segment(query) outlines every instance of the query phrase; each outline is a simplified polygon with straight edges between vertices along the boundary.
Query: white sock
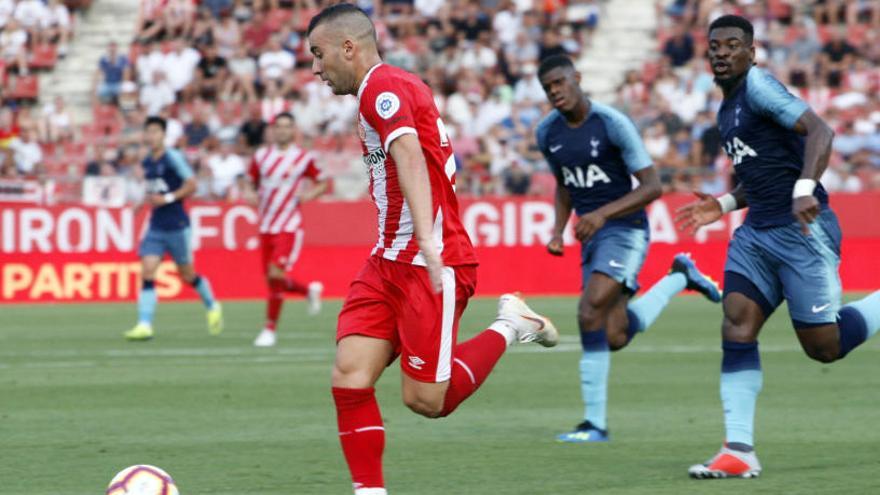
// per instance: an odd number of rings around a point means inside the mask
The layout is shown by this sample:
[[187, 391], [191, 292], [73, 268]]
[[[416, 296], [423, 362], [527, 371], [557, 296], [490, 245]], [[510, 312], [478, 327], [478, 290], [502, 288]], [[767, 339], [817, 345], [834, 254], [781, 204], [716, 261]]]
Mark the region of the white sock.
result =
[[387, 492], [385, 488], [360, 488], [355, 490], [355, 495], [387, 495]]
[[502, 320], [497, 320], [488, 327], [489, 330], [492, 330], [502, 335], [505, 339], [507, 346], [511, 345], [517, 341], [517, 333], [515, 329], [507, 322]]

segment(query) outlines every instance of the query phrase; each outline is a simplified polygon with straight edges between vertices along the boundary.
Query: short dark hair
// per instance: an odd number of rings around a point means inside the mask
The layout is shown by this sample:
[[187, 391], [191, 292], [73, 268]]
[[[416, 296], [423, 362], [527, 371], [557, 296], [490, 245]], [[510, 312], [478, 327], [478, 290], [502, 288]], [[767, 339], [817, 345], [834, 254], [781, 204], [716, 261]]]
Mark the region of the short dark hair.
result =
[[745, 35], [745, 41], [750, 44], [752, 43], [754, 35], [754, 29], [752, 23], [744, 17], [736, 15], [723, 15], [711, 23], [709, 27], [709, 33], [718, 28], [737, 28], [742, 30]]
[[158, 125], [165, 133], [167, 126], [166, 120], [164, 118], [157, 116], [150, 116], [145, 120], [144, 127], [145, 129], [151, 125]]
[[325, 8], [310, 20], [307, 30], [306, 35], [309, 36], [313, 30], [321, 24], [331, 21], [348, 14], [359, 14], [369, 19], [369, 16], [361, 9], [355, 5], [350, 3], [339, 3]]
[[570, 57], [563, 55], [552, 55], [542, 60], [538, 70], [538, 76], [540, 80], [547, 72], [557, 68], [568, 68], [574, 70], [575, 68], [574, 64]]
[[277, 114], [272, 120], [273, 123], [278, 121], [278, 120], [282, 118], [286, 118], [290, 120], [291, 122], [295, 122], [295, 120], [293, 116], [290, 112], [286, 111]]

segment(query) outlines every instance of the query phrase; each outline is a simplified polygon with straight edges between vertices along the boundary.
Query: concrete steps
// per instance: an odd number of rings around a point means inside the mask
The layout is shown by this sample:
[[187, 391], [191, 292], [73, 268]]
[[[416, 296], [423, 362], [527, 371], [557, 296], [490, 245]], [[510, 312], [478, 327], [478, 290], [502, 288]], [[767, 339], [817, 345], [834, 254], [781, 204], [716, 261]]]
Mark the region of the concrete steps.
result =
[[606, 3], [590, 45], [584, 52], [576, 65], [583, 74], [582, 87], [600, 102], [613, 103], [616, 89], [623, 80], [627, 71], [639, 68], [649, 58], [656, 47], [655, 33], [658, 21], [653, 0], [612, 0]]
[[62, 95], [77, 124], [87, 123], [92, 121], [91, 107], [93, 100], [93, 78], [98, 66], [98, 62], [105, 51], [110, 40], [119, 43], [121, 53], [127, 53], [130, 40], [134, 37], [136, 20], [140, 2], [136, 0], [95, 0], [87, 11], [79, 15], [76, 20], [76, 30], [66, 57], [58, 62], [54, 70], [40, 75], [40, 103], [51, 101], [57, 95]]

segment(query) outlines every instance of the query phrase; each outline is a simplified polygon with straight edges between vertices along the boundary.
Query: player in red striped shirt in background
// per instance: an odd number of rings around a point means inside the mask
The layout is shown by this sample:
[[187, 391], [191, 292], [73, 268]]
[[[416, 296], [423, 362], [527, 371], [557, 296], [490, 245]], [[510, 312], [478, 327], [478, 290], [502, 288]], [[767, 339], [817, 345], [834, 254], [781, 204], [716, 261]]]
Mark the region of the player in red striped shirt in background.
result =
[[[291, 277], [290, 273], [299, 255], [303, 241], [302, 217], [299, 207], [302, 203], [315, 199], [327, 190], [329, 184], [315, 164], [314, 155], [293, 143], [294, 133], [294, 118], [290, 113], [282, 112], [275, 117], [271, 128], [274, 144], [261, 147], [254, 154], [249, 171], [249, 175], [258, 192], [259, 227], [263, 265], [269, 290], [265, 325], [253, 344], [258, 347], [270, 347], [276, 344], [276, 327], [286, 292], [307, 296], [309, 314], [317, 314], [320, 310], [320, 299], [323, 285], [315, 280], [305, 285]], [[302, 187], [305, 181], [313, 182], [311, 187]]]

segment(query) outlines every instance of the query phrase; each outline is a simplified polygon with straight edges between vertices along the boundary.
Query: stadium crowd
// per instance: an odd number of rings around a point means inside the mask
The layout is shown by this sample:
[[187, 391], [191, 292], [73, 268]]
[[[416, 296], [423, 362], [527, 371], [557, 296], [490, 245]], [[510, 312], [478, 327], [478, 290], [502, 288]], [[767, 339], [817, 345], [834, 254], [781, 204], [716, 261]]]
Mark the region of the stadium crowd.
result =
[[[183, 148], [199, 176], [198, 198], [241, 201], [250, 194], [244, 176], [250, 153], [266, 139], [267, 125], [278, 112], [290, 110], [297, 118], [299, 144], [321, 152], [320, 163], [332, 177], [365, 176], [353, 127], [357, 106], [354, 98], [333, 97], [328, 87], [312, 76], [304, 34], [309, 18], [328, 2], [313, 0], [146, 0], [141, 3], [136, 36], [129, 50], [111, 43], [95, 71], [95, 123], [76, 127], [60, 98], [36, 113], [26, 105], [6, 106], [0, 113], [0, 148], [12, 157], [2, 166], [2, 176], [48, 176], [77, 185], [82, 174], [124, 178], [127, 201], [141, 199], [141, 129], [145, 116], [160, 115], [169, 120], [168, 144]], [[782, 0], [679, 0], [656, 4], [660, 21], [656, 57], [626, 75], [613, 103], [628, 112], [639, 128], [668, 190], [698, 189], [716, 194], [730, 187], [731, 173], [714, 120], [721, 98], [704, 58], [707, 24], [718, 15], [738, 12], [755, 22], [759, 61], [828, 120], [837, 132], [831, 164], [823, 182], [833, 191], [880, 189], [880, 12], [876, 2], [844, 1], [797, 2]], [[603, 15], [603, 1], [473, 0], [363, 0], [356, 3], [375, 18], [385, 61], [420, 74], [432, 88], [458, 158], [458, 190], [465, 194], [550, 194], [555, 186], [535, 142], [534, 127], [549, 108], [536, 74], [541, 58], [562, 53], [580, 59]], [[354, 180], [334, 192], [341, 197], [355, 197], [365, 192], [366, 180]], [[63, 44], [67, 37], [27, 32], [29, 39], [53, 39]], [[3, 42], [12, 21], [0, 35], [0, 47]]]

